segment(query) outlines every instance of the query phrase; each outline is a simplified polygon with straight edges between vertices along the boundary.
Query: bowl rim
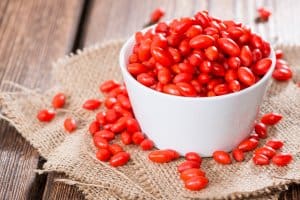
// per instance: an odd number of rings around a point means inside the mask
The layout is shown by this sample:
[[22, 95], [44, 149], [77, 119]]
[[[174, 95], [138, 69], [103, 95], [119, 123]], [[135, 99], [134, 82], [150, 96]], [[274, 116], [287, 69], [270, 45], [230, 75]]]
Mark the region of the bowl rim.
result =
[[[168, 94], [161, 92], [159, 92], [150, 88], [145, 86], [137, 81], [128, 71], [126, 65], [127, 67], [128, 60], [125, 56], [131, 44], [132, 48], [135, 40], [135, 35], [131, 35], [123, 45], [120, 51], [119, 56], [119, 67], [121, 68], [123, 76], [125, 76], [129, 78], [129, 79], [135, 86], [140, 88], [146, 92], [151, 93], [154, 95], [161, 95], [162, 97], [169, 98], [174, 100], [175, 99], [186, 101], [208, 101], [221, 100], [230, 98], [234, 98], [243, 95], [245, 95], [258, 88], [259, 86], [268, 81], [271, 76], [271, 75], [275, 68], [275, 61], [276, 63], [275, 53], [272, 47], [271, 46], [271, 51], [269, 57], [267, 58], [271, 58], [272, 63], [271, 66], [266, 74], [257, 82], [249, 87], [246, 88], [237, 92], [227, 94], [218, 96], [206, 97], [193, 97], [179, 96]], [[141, 32], [144, 32], [156, 26], [154, 25], [152, 26], [151, 26], [141, 30]]]

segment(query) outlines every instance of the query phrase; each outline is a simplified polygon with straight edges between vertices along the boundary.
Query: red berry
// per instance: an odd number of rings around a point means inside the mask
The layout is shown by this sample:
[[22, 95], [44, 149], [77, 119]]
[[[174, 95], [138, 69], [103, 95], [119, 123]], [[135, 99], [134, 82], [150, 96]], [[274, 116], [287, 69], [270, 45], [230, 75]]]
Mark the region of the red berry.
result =
[[56, 114], [54, 110], [51, 110], [43, 109], [39, 111], [37, 115], [37, 119], [41, 122], [48, 122], [52, 121]]
[[65, 104], [66, 98], [65, 94], [61, 93], [59, 93], [55, 95], [52, 100], [52, 107], [56, 109], [58, 108], [62, 108]]
[[255, 77], [253, 73], [249, 68], [245, 67], [240, 67], [238, 70], [238, 77], [239, 81], [246, 85], [246, 86], [250, 86], [254, 84], [255, 82]]
[[138, 145], [141, 144], [141, 143], [144, 139], [145, 137], [143, 133], [141, 132], [137, 132], [133, 133], [132, 137], [132, 141], [136, 144]]
[[86, 101], [85, 101], [82, 107], [85, 109], [90, 110], [94, 110], [99, 108], [101, 104], [101, 101], [96, 99], [90, 99]]
[[150, 18], [150, 22], [153, 23], [154, 23], [158, 22], [161, 18], [162, 17], [164, 16], [165, 12], [162, 8], [156, 8], [156, 9], [152, 11]]
[[151, 150], [154, 146], [154, 144], [152, 140], [148, 139], [144, 139], [140, 144], [140, 146], [142, 149], [142, 150], [146, 151], [147, 150]]
[[262, 154], [255, 154], [253, 158], [252, 158], [255, 165], [269, 165], [270, 161], [268, 157]]
[[197, 162], [201, 164], [202, 160], [201, 156], [197, 153], [195, 152], [189, 152], [185, 154], [185, 159], [189, 161], [193, 161]]
[[152, 162], [159, 163], [166, 163], [171, 161], [177, 158], [174, 156], [174, 152], [167, 150], [156, 150], [149, 153], [148, 157]]
[[200, 190], [204, 188], [208, 185], [208, 181], [209, 182], [207, 178], [202, 176], [194, 176], [196, 177], [192, 177], [185, 181], [185, 187], [190, 190], [195, 191], [196, 191]]
[[70, 133], [77, 129], [77, 125], [75, 119], [71, 118], [66, 118], [64, 122], [64, 127], [66, 131]]
[[200, 168], [200, 163], [196, 161], [192, 161], [188, 160], [186, 161], [182, 162], [184, 163], [179, 164], [177, 168], [179, 173], [180, 173], [188, 169], [195, 168]]
[[241, 162], [245, 160], [245, 157], [244, 152], [239, 149], [235, 149], [232, 151], [232, 155], [234, 159], [238, 162]]
[[223, 151], [215, 151], [213, 154], [213, 159], [217, 162], [221, 164], [231, 164], [231, 160], [230, 156], [227, 152]]
[[258, 134], [259, 138], [264, 139], [267, 137], [267, 126], [263, 123], [260, 122], [256, 123], [254, 128], [256, 133]]
[[261, 119], [261, 122], [267, 125], [274, 125], [278, 123], [282, 118], [282, 115], [281, 115], [277, 113], [272, 112], [270, 113], [264, 114]]
[[238, 149], [242, 150], [244, 152], [251, 151], [255, 149], [258, 145], [258, 140], [257, 140], [253, 138], [248, 138], [250, 139], [247, 139], [243, 141], [238, 145]]
[[198, 168], [190, 168], [192, 169], [188, 169], [182, 172], [180, 175], [181, 180], [185, 181], [189, 179], [190, 178], [197, 176], [201, 176], [205, 177], [205, 172]]
[[111, 158], [111, 154], [109, 150], [107, 149], [99, 149], [97, 153], [96, 154], [97, 159], [99, 159], [101, 161], [107, 161]]
[[105, 139], [109, 141], [114, 139], [115, 138], [115, 134], [112, 132], [108, 130], [101, 130], [97, 132], [94, 134], [94, 137], [100, 137]]
[[98, 131], [100, 130], [100, 123], [98, 121], [94, 121], [90, 124], [89, 128], [89, 132], [93, 135]]
[[273, 139], [272, 139], [266, 142], [266, 146], [268, 146], [276, 150], [280, 149], [281, 147], [282, 149], [283, 143], [281, 140]]
[[109, 161], [111, 166], [116, 167], [122, 166], [126, 164], [129, 160], [130, 158], [130, 154], [126, 152], [120, 152], [116, 154], [111, 157]]
[[118, 144], [110, 144], [108, 147], [108, 148], [112, 155], [114, 155], [120, 152], [123, 152], [124, 151], [122, 147]]
[[293, 159], [291, 154], [287, 153], [279, 153], [277, 154], [272, 158], [272, 162], [276, 165], [282, 167], [280, 166], [285, 166], [289, 164], [292, 160]]

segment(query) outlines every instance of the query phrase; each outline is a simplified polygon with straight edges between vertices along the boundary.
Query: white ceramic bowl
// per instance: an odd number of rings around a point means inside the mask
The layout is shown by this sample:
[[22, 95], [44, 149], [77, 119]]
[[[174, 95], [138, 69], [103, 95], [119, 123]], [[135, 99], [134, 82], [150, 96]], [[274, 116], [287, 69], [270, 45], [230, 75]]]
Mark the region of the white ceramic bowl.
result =
[[253, 124], [259, 111], [259, 108], [275, 65], [275, 55], [273, 49], [271, 52], [272, 65], [269, 70], [260, 81], [253, 85], [236, 93], [232, 93], [227, 95], [212, 97], [185, 97], [169, 95], [164, 93], [160, 93], [145, 86], [136, 81], [127, 70], [128, 58], [132, 51], [135, 40], [132, 35], [123, 46], [120, 53], [119, 60], [122, 74], [134, 112], [143, 132], [154, 141], [156, 147], [161, 149], [170, 148], [176, 150], [183, 155], [187, 152], [193, 151], [197, 152], [206, 157], [211, 156], [215, 150], [219, 150], [230, 151], [234, 148], [245, 138], [249, 135], [253, 128]]

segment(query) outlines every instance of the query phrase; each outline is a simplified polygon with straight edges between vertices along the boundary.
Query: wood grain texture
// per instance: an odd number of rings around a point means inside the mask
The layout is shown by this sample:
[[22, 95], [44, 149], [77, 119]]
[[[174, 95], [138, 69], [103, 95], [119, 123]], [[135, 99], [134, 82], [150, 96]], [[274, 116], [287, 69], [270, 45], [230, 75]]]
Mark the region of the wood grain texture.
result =
[[133, 34], [138, 30], [142, 28], [144, 24], [148, 21], [150, 14], [154, 8], [160, 7], [164, 9], [166, 14], [162, 20], [169, 20], [175, 17], [186, 16], [192, 16], [196, 11], [206, 9], [208, 8], [208, 4], [206, 0], [142, 0], [144, 1], [136, 0], [112, 0], [108, 1], [102, 0], [92, 0], [91, 7], [85, 26], [83, 37], [81, 40], [81, 46], [87, 46], [95, 43], [99, 43], [111, 39], [126, 38]]
[[[0, 0], [0, 81], [7, 80], [13, 81], [31, 88], [39, 88], [43, 89], [48, 87], [51, 62], [69, 52], [72, 46], [81, 9], [82, 0], [53, 0], [49, 1], [39, 0]], [[39, 157], [38, 153], [11, 127], [6, 122], [0, 121], [0, 199], [38, 199], [43, 191], [43, 186], [35, 183], [42, 183], [44, 178], [35, 174], [34, 169], [38, 168]], [[1, 90], [14, 90], [9, 85], [2, 85]]]
[[74, 186], [67, 185], [59, 182], [55, 182], [55, 179], [62, 178], [66, 178], [66, 176], [61, 174], [55, 173], [50, 173], [48, 176], [47, 184], [46, 184], [44, 193], [43, 198], [45, 200], [65, 200], [63, 199], [70, 200], [83, 200], [84, 198], [83, 194], [79, 191], [78, 191], [76, 187]]

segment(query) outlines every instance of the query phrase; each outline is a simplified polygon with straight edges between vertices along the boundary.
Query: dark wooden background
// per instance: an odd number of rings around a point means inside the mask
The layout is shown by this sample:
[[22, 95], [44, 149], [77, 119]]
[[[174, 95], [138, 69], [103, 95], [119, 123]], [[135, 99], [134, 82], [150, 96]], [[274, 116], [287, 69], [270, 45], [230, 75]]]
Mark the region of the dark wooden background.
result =
[[[89, 1], [79, 0], [0, 0], [0, 81], [7, 80], [16, 82], [30, 88], [37, 88], [46, 89], [50, 78], [51, 63], [60, 57], [76, 50], [95, 43], [113, 39], [125, 38], [141, 28], [148, 18], [151, 11], [159, 6], [166, 10], [165, 19], [182, 16], [189, 16], [199, 10], [208, 10], [211, 14], [224, 19], [235, 19], [250, 25], [254, 31], [258, 32], [271, 41], [275, 41], [287, 43], [300, 43], [300, 24], [299, 20], [300, 0], [263, 0], [259, 1], [251, 0], [127, 0], [93, 0]], [[9, 126], [7, 122], [0, 120], [0, 199], [10, 200], [25, 199], [84, 199], [83, 195], [74, 187], [54, 182], [54, 178], [63, 177], [59, 174], [37, 175], [33, 170], [41, 167], [44, 161], [32, 147], [19, 135], [15, 129]], [[255, 24], [256, 8], [260, 6], [266, 6], [274, 12], [268, 24]], [[300, 200], [300, 185], [292, 185], [288, 191], [281, 194], [280, 199]], [[1, 89], [11, 89], [7, 86], [3, 85]]]

